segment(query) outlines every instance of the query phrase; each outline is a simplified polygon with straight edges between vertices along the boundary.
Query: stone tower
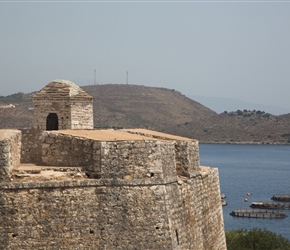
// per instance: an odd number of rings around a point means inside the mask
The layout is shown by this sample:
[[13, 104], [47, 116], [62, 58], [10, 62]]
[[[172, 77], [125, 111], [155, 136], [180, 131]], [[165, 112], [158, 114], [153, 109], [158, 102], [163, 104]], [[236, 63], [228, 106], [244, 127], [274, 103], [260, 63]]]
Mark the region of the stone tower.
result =
[[91, 96], [74, 83], [67, 80], [54, 80], [48, 84], [33, 96], [34, 108], [34, 121], [33, 125], [35, 129], [48, 130], [80, 129], [93, 129], [93, 97]]

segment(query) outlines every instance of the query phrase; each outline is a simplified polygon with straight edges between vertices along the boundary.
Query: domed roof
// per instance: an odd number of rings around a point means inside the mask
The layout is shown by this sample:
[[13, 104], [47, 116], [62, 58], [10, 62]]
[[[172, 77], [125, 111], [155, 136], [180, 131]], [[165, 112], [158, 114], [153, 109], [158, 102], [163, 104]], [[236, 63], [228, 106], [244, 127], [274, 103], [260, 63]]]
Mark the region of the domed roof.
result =
[[45, 98], [43, 97], [50, 98], [63, 98], [67, 97], [72, 98], [77, 98], [77, 99], [81, 98], [88, 99], [92, 99], [93, 97], [79, 87], [79, 86], [72, 82], [67, 80], [55, 79], [57, 80], [54, 80], [48, 84], [33, 96], [33, 98]]

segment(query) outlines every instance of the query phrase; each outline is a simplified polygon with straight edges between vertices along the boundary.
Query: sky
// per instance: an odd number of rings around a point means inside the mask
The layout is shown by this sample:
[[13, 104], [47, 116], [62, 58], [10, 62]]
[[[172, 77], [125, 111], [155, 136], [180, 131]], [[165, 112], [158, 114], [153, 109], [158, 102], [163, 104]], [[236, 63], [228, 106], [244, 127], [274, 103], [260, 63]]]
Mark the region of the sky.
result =
[[0, 0], [0, 97], [19, 92], [28, 93], [39, 90], [54, 79], [64, 79], [72, 81], [81, 86], [94, 84], [95, 80], [97, 84], [126, 84], [128, 71], [128, 83], [132, 84], [167, 88], [176, 90], [187, 96], [203, 96], [236, 99], [245, 102], [276, 106], [290, 111], [290, 1], [220, 1], [216, 0], [208, 1], [109, 1], [28, 1]]

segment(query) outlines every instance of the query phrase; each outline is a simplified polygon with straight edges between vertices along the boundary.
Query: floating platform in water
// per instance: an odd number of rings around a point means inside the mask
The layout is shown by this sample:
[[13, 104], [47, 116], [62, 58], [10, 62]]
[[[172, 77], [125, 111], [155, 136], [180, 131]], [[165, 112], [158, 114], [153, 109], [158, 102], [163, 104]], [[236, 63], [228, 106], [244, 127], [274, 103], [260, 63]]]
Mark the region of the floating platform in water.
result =
[[272, 199], [277, 201], [290, 202], [290, 194], [277, 194], [275, 195], [270, 199]]
[[221, 194], [221, 202], [222, 206], [226, 206], [227, 205], [227, 201], [223, 199], [227, 198], [226, 197], [226, 195], [225, 194]]
[[270, 202], [252, 202], [250, 207], [254, 208], [269, 209], [290, 209], [290, 203], [286, 203]]
[[241, 209], [237, 210], [233, 210], [230, 214], [231, 216], [249, 218], [264, 218], [277, 219], [286, 218], [287, 216], [284, 212], [275, 210], [259, 209]]

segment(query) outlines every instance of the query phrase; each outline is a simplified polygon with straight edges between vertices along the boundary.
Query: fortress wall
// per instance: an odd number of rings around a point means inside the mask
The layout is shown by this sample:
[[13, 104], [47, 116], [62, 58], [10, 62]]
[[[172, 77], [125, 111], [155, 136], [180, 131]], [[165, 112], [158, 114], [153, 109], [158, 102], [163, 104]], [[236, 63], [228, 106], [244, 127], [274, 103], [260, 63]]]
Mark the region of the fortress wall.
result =
[[175, 141], [175, 152], [176, 170], [179, 175], [188, 176], [194, 176], [199, 169], [200, 162], [199, 157], [199, 148], [198, 141], [194, 140], [171, 135], [165, 134], [159, 132], [147, 130], [131, 129], [125, 129], [126, 132], [134, 134], [140, 135], [157, 139], [161, 141]]
[[193, 175], [193, 177], [196, 173], [196, 171], [199, 171], [199, 150], [198, 141], [176, 141], [175, 152], [176, 150], [176, 166], [178, 175], [189, 176]]
[[[40, 147], [42, 164], [56, 166], [82, 166], [91, 177], [100, 179], [71, 180], [36, 182], [9, 182], [9, 178], [0, 184], [0, 249], [36, 249], [181, 249], [226, 249], [220, 193], [218, 170], [206, 167], [199, 167], [198, 141], [160, 140], [102, 141], [45, 131], [46, 132], [34, 131], [30, 136], [28, 131], [24, 131], [22, 142], [26, 144], [22, 149], [23, 153], [33, 151], [40, 154], [38, 150]], [[16, 131], [20, 136], [18, 141], [22, 140], [20, 131]], [[7, 138], [14, 138], [15, 132]], [[33, 159], [33, 153], [26, 159]], [[18, 143], [11, 140], [10, 144]], [[179, 177], [177, 171], [182, 171]]]
[[88, 101], [89, 100], [84, 101], [78, 100], [72, 100], [71, 107], [71, 129], [92, 129], [94, 128], [93, 119], [93, 105], [92, 100]]
[[176, 177], [175, 154], [175, 141], [142, 141], [105, 141], [101, 142], [90, 139], [50, 132], [44, 132], [44, 138], [42, 146], [42, 164], [53, 166], [82, 166], [89, 176], [95, 178], [107, 178], [136, 179], [149, 178], [158, 179]]
[[41, 188], [33, 188], [31, 183], [29, 189], [2, 189], [0, 193], [0, 226], [0, 249], [24, 249], [115, 249], [171, 249], [171, 237], [169, 233], [169, 227], [164, 195], [165, 191], [164, 185], [136, 185], [132, 181], [123, 186], [116, 181], [113, 186], [104, 186], [99, 183], [94, 186], [71, 185], [74, 182], [66, 182], [64, 186], [47, 187], [44, 182]]
[[192, 178], [184, 178], [178, 181], [165, 181], [149, 180], [145, 183], [141, 180], [89, 180], [30, 183], [18, 183], [0, 184], [0, 214], [0, 245], [5, 249], [124, 249], [217, 249], [222, 250], [226, 249], [219, 191], [218, 181], [217, 170], [209, 168], [206, 173]]
[[85, 138], [51, 132], [44, 132], [44, 138], [42, 146], [42, 164], [50, 166], [81, 166], [87, 173], [90, 177], [94, 178], [98, 178], [100, 176], [101, 158], [100, 160], [101, 148], [101, 142]]
[[185, 205], [184, 211], [187, 215], [187, 219], [188, 232], [191, 232], [193, 237], [188, 239], [191, 245], [188, 249], [226, 249], [222, 209], [220, 197], [220, 188], [219, 183], [218, 170], [214, 168], [207, 168], [196, 178], [192, 178], [183, 182], [179, 187], [180, 193]]
[[220, 200], [219, 183], [218, 173], [217, 169], [207, 168], [205, 173], [197, 175], [192, 178], [180, 178], [177, 185], [166, 185], [166, 210], [168, 215], [172, 242], [172, 249], [226, 249], [226, 245], [225, 238], [223, 220], [222, 208]]
[[10, 181], [12, 173], [12, 169], [20, 166], [20, 161], [21, 139], [21, 132], [18, 130], [0, 130], [0, 182], [5, 182]]
[[101, 174], [102, 178], [141, 179], [145, 178], [159, 179], [172, 177], [176, 178], [174, 142], [170, 141], [141, 141], [126, 141], [106, 142], [102, 142], [101, 159]]
[[33, 163], [41, 165], [56, 166], [82, 166], [90, 178], [127, 178], [131, 179], [146, 178], [166, 178], [175, 177], [177, 173], [184, 176], [194, 176], [199, 169], [199, 154], [197, 141], [154, 140], [114, 141], [98, 141], [91, 139], [47, 131], [43, 131], [33, 129], [29, 130], [22, 130], [23, 135], [22, 144], [22, 155], [21, 161], [24, 163]]
[[42, 152], [41, 147], [43, 139], [43, 132], [42, 130], [34, 129], [23, 129], [21, 130], [22, 134], [21, 153], [21, 162], [24, 163], [28, 163], [41, 164], [42, 160]]
[[[176, 166], [176, 157], [175, 148], [176, 142], [174, 141], [161, 141], [159, 145], [160, 145], [160, 158], [163, 171], [163, 178], [170, 178], [174, 177], [175, 178], [177, 177]], [[154, 166], [150, 168], [154, 170]]]

